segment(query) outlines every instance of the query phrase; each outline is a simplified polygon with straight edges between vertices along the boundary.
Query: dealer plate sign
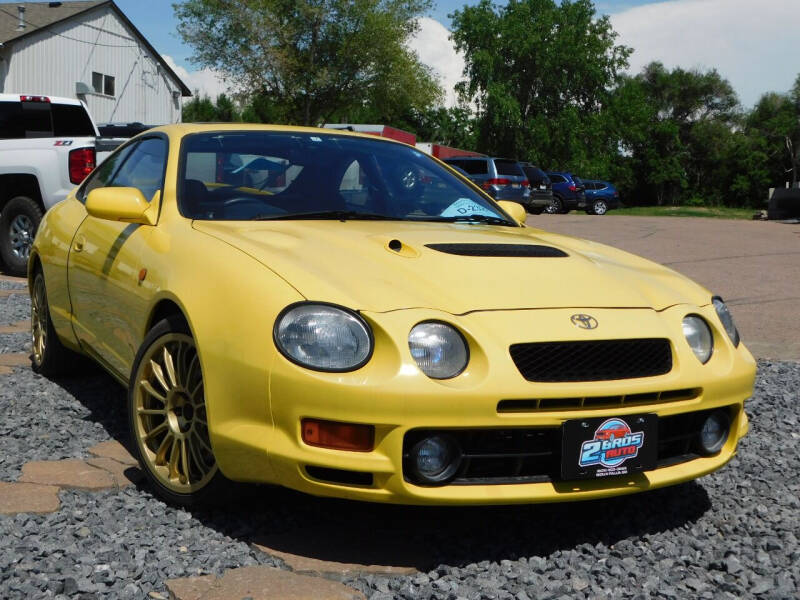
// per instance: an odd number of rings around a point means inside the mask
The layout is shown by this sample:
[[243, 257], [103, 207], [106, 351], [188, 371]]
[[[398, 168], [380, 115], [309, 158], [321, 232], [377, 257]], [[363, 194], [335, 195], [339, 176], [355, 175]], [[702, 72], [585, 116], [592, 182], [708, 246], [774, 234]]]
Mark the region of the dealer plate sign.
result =
[[569, 420], [562, 425], [562, 454], [561, 475], [564, 480], [569, 480], [627, 475], [655, 468], [657, 456], [657, 414], [643, 414], [618, 417], [605, 417]]

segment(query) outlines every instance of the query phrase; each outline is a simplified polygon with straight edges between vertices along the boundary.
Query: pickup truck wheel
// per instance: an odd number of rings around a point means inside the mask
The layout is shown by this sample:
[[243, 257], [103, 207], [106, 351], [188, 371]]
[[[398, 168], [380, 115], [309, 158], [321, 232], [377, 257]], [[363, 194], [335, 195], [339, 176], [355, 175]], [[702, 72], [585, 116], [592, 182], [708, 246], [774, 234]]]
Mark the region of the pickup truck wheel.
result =
[[35, 234], [43, 215], [43, 211], [36, 201], [26, 196], [16, 196], [6, 203], [0, 215], [0, 256], [5, 264], [8, 274], [16, 276], [25, 276], [27, 272], [27, 265], [28, 259]]

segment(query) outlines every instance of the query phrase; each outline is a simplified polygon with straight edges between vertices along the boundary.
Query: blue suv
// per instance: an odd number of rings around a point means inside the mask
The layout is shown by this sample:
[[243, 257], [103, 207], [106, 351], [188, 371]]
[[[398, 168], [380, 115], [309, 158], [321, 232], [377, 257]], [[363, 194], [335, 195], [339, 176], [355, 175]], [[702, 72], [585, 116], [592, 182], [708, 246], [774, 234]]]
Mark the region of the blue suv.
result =
[[619, 194], [614, 185], [607, 181], [595, 180], [581, 180], [584, 182], [587, 205], [586, 211], [588, 214], [603, 215], [609, 210], [619, 207]]
[[565, 214], [574, 209], [587, 209], [587, 202], [584, 184], [580, 178], [568, 172], [547, 172], [552, 184], [553, 199], [551, 205], [545, 208], [545, 213], [556, 214]]

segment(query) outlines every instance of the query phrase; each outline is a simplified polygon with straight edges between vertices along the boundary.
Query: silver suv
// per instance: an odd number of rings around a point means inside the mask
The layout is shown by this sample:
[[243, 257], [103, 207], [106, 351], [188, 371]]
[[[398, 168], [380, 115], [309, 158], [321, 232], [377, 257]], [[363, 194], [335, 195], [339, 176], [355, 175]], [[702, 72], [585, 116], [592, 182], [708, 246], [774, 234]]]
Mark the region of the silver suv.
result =
[[444, 159], [445, 163], [458, 167], [464, 171], [471, 180], [489, 194], [493, 199], [513, 201], [521, 204], [530, 211], [530, 191], [528, 179], [517, 161], [504, 158], [464, 156]]

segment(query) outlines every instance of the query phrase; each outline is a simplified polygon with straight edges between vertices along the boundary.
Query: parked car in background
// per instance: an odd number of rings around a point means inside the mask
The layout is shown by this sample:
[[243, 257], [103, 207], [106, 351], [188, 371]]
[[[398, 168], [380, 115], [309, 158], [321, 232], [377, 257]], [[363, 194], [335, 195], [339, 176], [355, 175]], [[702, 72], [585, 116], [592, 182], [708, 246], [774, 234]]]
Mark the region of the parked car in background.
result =
[[29, 251], [40, 221], [45, 211], [61, 200], [122, 142], [98, 139], [98, 132], [85, 104], [75, 99], [23, 94], [0, 94], [0, 257], [7, 273], [14, 275], [26, 274]]
[[551, 205], [553, 199], [552, 184], [550, 179], [544, 171], [538, 167], [529, 163], [520, 163], [524, 172], [528, 179], [530, 187], [530, 212], [534, 214], [539, 214]]
[[492, 157], [469, 157], [463, 156], [443, 159], [445, 163], [458, 167], [467, 173], [469, 179], [479, 186], [496, 200], [504, 200], [513, 201], [523, 205], [531, 213], [529, 183], [519, 163], [512, 159]]
[[552, 186], [553, 200], [550, 206], [545, 209], [545, 212], [553, 214], [565, 214], [574, 209], [585, 209], [586, 205], [585, 187], [580, 178], [569, 172], [560, 172], [552, 171], [546, 173], [551, 180]]
[[139, 122], [133, 122], [129, 123], [98, 123], [97, 127], [101, 136], [109, 138], [121, 138], [128, 139], [156, 126], [153, 125], [146, 125]]
[[582, 179], [585, 186], [585, 191], [587, 208], [586, 209], [587, 214], [603, 215], [609, 210], [619, 207], [619, 195], [614, 185], [607, 181]]

